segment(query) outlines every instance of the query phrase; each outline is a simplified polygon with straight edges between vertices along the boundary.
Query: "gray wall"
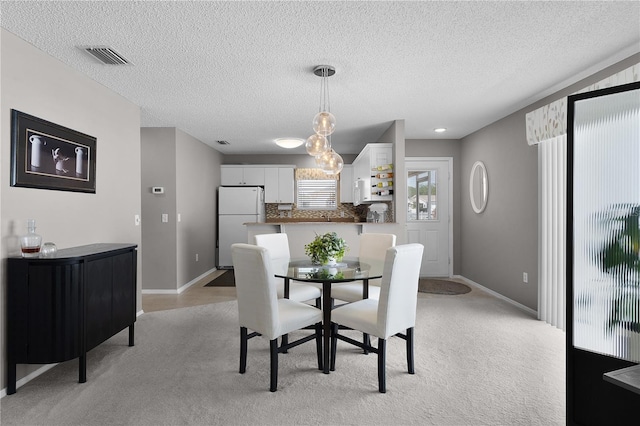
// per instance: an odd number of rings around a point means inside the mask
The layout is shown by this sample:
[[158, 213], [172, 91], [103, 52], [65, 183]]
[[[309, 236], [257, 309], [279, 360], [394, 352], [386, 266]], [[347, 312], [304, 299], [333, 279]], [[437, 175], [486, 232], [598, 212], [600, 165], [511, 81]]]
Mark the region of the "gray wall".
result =
[[[144, 271], [142, 289], [147, 290], [164, 290], [174, 292], [207, 272], [215, 269], [216, 219], [216, 190], [220, 181], [220, 167], [222, 154], [177, 128], [141, 128], [142, 159], [142, 238], [145, 248], [142, 259]], [[151, 194], [152, 186], [163, 186], [165, 191], [162, 195]], [[168, 215], [168, 223], [161, 222], [163, 213]], [[182, 219], [178, 223], [178, 213]]]
[[461, 144], [459, 140], [449, 139], [425, 139], [415, 140], [409, 139], [405, 141], [405, 157], [453, 157], [453, 163], [452, 177], [453, 209], [452, 215], [453, 225], [453, 273], [460, 276], [462, 267], [461, 262], [462, 258], [461, 241], [461, 216], [463, 195], [462, 190], [461, 159]]
[[[5, 387], [5, 352], [6, 258], [15, 254], [16, 234], [24, 234], [27, 218], [36, 219], [37, 231], [45, 241], [52, 241], [60, 248], [64, 248], [100, 242], [134, 243], [139, 245], [137, 309], [141, 310], [141, 227], [135, 225], [134, 216], [141, 213], [140, 196], [140, 110], [137, 106], [6, 31], [1, 29], [0, 110], [1, 122], [0, 185], [1, 191], [0, 214], [2, 244], [0, 252], [2, 258], [0, 303], [2, 310], [0, 317], [1, 372], [0, 383]], [[91, 194], [28, 188], [10, 187], [10, 169], [11, 137], [10, 109], [15, 109], [97, 138], [96, 157], [96, 194]], [[19, 380], [38, 366], [20, 365], [17, 372]]]
[[[495, 123], [462, 140], [461, 183], [461, 249], [461, 275], [535, 310], [537, 305], [537, 148], [528, 146], [525, 139], [525, 118], [523, 112]], [[488, 203], [483, 213], [477, 214], [473, 212], [469, 198], [469, 176], [473, 163], [478, 160], [484, 162], [487, 169], [489, 184]], [[529, 273], [529, 282], [525, 284], [522, 280], [523, 271]]]
[[[527, 145], [526, 136], [525, 114], [562, 97], [566, 96], [626, 68], [640, 61], [640, 53], [612, 66], [504, 118], [466, 137], [461, 140], [461, 258], [461, 275], [528, 307], [537, 311], [538, 265], [538, 247], [537, 228], [538, 224], [537, 147]], [[489, 180], [489, 196], [486, 210], [480, 214], [474, 214], [468, 196], [469, 186], [468, 178], [473, 163], [478, 160], [485, 161]], [[522, 282], [522, 272], [528, 272], [528, 285]]]
[[[177, 290], [177, 272], [176, 201], [177, 197], [176, 178], [176, 128], [140, 128], [142, 157], [141, 166], [142, 239], [145, 249], [142, 254], [143, 278], [142, 289]], [[152, 194], [150, 189], [155, 186], [164, 187], [164, 194]], [[163, 213], [168, 214], [170, 220], [165, 224], [161, 220]]]
[[[215, 254], [217, 235], [216, 229], [217, 215], [217, 201], [216, 190], [220, 183], [220, 166], [222, 158], [222, 154], [182, 131], [178, 129], [176, 135], [176, 165], [177, 211], [181, 216], [181, 221], [177, 225], [177, 260], [178, 286], [183, 285], [205, 273], [215, 268]], [[199, 260], [194, 260], [197, 253]]]

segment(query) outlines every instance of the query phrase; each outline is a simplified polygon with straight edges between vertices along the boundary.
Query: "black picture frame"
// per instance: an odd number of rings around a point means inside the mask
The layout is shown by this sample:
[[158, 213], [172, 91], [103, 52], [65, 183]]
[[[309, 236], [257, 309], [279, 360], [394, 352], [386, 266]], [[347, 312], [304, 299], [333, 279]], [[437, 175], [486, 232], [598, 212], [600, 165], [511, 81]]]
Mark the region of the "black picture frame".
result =
[[96, 193], [96, 138], [19, 111], [12, 109], [11, 114], [12, 135], [11, 154], [11, 186], [92, 193]]

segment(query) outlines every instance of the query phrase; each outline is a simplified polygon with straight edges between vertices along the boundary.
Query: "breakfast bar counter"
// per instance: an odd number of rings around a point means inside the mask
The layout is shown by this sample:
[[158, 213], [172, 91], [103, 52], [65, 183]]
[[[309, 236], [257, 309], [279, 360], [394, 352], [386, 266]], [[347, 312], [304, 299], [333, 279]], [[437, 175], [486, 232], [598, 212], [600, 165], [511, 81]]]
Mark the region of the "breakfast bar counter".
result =
[[353, 222], [353, 218], [347, 222], [347, 218], [333, 218], [329, 221], [310, 221], [306, 219], [297, 219], [283, 218], [284, 220], [273, 219], [258, 223], [245, 223], [247, 230], [248, 243], [254, 244], [254, 235], [274, 233], [286, 233], [289, 241], [291, 257], [305, 257], [304, 246], [313, 240], [316, 235], [328, 232], [335, 232], [341, 237], [345, 239], [349, 247], [349, 255], [356, 256], [359, 250], [359, 235], [363, 233], [392, 233], [398, 235], [398, 223], [387, 223]]

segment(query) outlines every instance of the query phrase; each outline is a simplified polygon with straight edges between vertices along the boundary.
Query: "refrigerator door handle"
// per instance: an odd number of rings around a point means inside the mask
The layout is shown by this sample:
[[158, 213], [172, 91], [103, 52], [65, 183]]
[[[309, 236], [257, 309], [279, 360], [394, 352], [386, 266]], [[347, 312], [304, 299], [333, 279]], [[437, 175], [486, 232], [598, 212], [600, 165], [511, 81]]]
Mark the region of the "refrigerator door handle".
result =
[[256, 213], [259, 213], [260, 211], [260, 204], [262, 201], [262, 193], [258, 187], [258, 195], [256, 198]]

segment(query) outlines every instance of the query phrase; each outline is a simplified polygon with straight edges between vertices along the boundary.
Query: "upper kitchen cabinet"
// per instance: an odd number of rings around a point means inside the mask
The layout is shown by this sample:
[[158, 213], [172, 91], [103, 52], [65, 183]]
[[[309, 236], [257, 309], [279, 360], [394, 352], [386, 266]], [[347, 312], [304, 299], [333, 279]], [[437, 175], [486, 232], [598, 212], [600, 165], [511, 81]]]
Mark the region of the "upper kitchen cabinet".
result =
[[261, 186], [265, 185], [265, 168], [261, 166], [250, 166], [242, 165], [244, 166], [232, 165], [221, 165], [221, 186]]
[[357, 205], [361, 203], [368, 203], [386, 201], [392, 201], [393, 197], [393, 175], [394, 171], [393, 158], [393, 149], [391, 143], [372, 143], [365, 146], [365, 147], [353, 162], [353, 178], [355, 185], [353, 204]]
[[353, 203], [354, 182], [353, 173], [353, 165], [345, 165], [340, 173], [340, 203]]
[[294, 166], [288, 166], [286, 167], [265, 167], [264, 171], [265, 189], [265, 203], [289, 204], [293, 204], [295, 199], [295, 193]]

